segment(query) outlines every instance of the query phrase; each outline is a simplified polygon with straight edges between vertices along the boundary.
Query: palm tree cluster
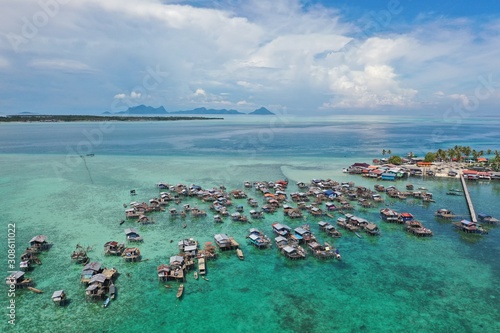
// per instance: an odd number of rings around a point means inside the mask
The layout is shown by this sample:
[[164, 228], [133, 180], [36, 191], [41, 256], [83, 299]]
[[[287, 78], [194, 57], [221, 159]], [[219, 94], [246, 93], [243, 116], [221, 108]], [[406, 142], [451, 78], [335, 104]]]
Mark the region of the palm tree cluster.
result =
[[[452, 148], [445, 149], [439, 149], [435, 152], [431, 152], [427, 153], [425, 157], [425, 161], [431, 162], [436, 161], [464, 161], [468, 160], [477, 161], [478, 158], [485, 155], [484, 150], [479, 150], [473, 149], [469, 146], [461, 146], [457, 145]], [[486, 150], [486, 155], [490, 156], [492, 152], [494, 153], [495, 157], [490, 159], [486, 164], [488, 166], [497, 171], [500, 170], [500, 152], [497, 150], [493, 151], [491, 149]]]

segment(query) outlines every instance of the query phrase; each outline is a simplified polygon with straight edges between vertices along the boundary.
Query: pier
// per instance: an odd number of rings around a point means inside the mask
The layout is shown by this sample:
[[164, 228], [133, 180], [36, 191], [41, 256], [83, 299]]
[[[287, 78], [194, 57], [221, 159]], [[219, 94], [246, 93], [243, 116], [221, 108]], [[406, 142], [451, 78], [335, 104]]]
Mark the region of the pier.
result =
[[463, 175], [460, 175], [460, 177], [462, 185], [466, 200], [469, 210], [471, 217], [471, 221], [477, 223], [477, 218], [470, 196], [465, 179]]

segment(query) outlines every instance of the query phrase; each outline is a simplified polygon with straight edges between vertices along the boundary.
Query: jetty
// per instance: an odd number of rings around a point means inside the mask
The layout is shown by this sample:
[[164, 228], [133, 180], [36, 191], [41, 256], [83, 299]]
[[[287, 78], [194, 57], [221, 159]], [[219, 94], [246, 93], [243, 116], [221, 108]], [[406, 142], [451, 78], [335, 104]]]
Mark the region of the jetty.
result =
[[471, 217], [471, 221], [475, 223], [478, 223], [477, 218], [470, 196], [465, 179], [463, 175], [460, 175], [460, 178], [465, 196], [468, 207]]

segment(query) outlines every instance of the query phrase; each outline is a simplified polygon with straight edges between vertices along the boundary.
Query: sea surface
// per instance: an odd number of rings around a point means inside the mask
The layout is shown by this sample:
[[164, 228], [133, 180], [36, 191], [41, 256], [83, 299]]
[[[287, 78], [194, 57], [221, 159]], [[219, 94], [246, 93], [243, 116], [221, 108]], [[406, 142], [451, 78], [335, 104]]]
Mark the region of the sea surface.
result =
[[[219, 120], [107, 123], [0, 123], [0, 189], [2, 272], [7, 277], [8, 224], [15, 224], [16, 262], [32, 237], [43, 233], [54, 246], [39, 256], [43, 263], [27, 274], [44, 293], [36, 294], [28, 290], [17, 290], [15, 297], [8, 297], [7, 285], [2, 288], [0, 332], [215, 332], [219, 331], [248, 332], [500, 332], [500, 227], [489, 226], [489, 235], [464, 235], [454, 229], [451, 222], [435, 219], [434, 212], [444, 207], [467, 219], [469, 213], [463, 196], [446, 196], [448, 189], [461, 187], [458, 179], [417, 177], [386, 183], [404, 190], [408, 182], [432, 192], [436, 202], [424, 205], [413, 199], [402, 201], [385, 198], [385, 203], [365, 210], [356, 204], [354, 214], [378, 224], [382, 233], [380, 237], [357, 236], [344, 231], [341, 239], [332, 239], [319, 230], [317, 223], [322, 220], [333, 222], [342, 214], [334, 212], [334, 218], [306, 216], [306, 221], [284, 218], [280, 210], [248, 224], [235, 223], [228, 218], [221, 224], [215, 224], [208, 204], [191, 197], [171, 206], [181, 210], [185, 202], [209, 212], [206, 218], [171, 218], [167, 212], [152, 213], [155, 224], [140, 226], [132, 220], [124, 221], [124, 203], [147, 201], [159, 195], [157, 182], [195, 184], [207, 188], [226, 186], [227, 190], [243, 189], [243, 182], [289, 180], [288, 193], [299, 191], [295, 182], [329, 178], [371, 188], [379, 181], [343, 173], [341, 169], [355, 162], [368, 162], [390, 149], [392, 154], [405, 155], [410, 151], [421, 157], [427, 152], [465, 144], [477, 150], [500, 149], [500, 117], [474, 118], [391, 116], [365, 116], [297, 117], [279, 115], [267, 117], [235, 116]], [[178, 253], [177, 241], [193, 237], [201, 244], [212, 241], [215, 233], [227, 233], [241, 243], [246, 260], [240, 261], [234, 252], [221, 252], [218, 259], [207, 263], [207, 281], [188, 275], [182, 299], [176, 299], [177, 282], [168, 282], [173, 288], [166, 288], [157, 280], [156, 267]], [[275, 248], [259, 250], [247, 244], [248, 229], [256, 226], [273, 239], [272, 222], [283, 222], [294, 228], [308, 222], [319, 240], [329, 242], [339, 249], [344, 260], [321, 261], [310, 255], [303, 261], [289, 261]], [[77, 244], [91, 247], [90, 259], [118, 269], [117, 298], [106, 308], [85, 300], [85, 287], [79, 283], [82, 266], [72, 263], [70, 256]], [[144, 261], [126, 264], [120, 257], [103, 256], [103, 244], [109, 240], [125, 241], [124, 228], [136, 227], [146, 241], [139, 245]], [[469, 182], [469, 189], [477, 212], [485, 212], [500, 218], [500, 181]], [[378, 210], [387, 206], [400, 212], [410, 212], [435, 233], [432, 238], [419, 238], [405, 233], [402, 226], [380, 221]], [[63, 288], [71, 301], [66, 307], [56, 307], [51, 300], [52, 292]], [[15, 299], [15, 326], [8, 323], [10, 299]], [[263, 203], [263, 197], [253, 189], [245, 189], [249, 196]], [[244, 198], [233, 202], [243, 205], [247, 216], [250, 208]], [[129, 195], [133, 188], [138, 195]]]

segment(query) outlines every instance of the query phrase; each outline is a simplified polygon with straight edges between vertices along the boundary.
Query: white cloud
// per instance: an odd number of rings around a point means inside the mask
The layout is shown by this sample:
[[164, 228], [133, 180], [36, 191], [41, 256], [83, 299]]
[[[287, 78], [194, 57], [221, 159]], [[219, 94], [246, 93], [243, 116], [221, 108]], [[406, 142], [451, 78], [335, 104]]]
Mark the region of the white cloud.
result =
[[199, 88], [194, 92], [194, 96], [205, 96], [207, 95], [205, 91], [206, 90], [204, 90], [200, 88]]
[[[413, 26], [405, 26], [398, 35], [380, 31], [368, 38], [356, 34], [359, 30], [355, 23], [347, 22], [340, 12], [309, 3], [306, 7], [298, 0], [278, 0], [268, 3], [257, 0], [206, 3], [213, 8], [198, 8], [184, 3], [170, 4], [157, 0], [74, 0], [62, 3], [46, 24], [35, 27], [37, 32], [27, 36], [25, 18], [31, 23], [34, 14], [42, 10], [37, 0], [5, 0], [0, 2], [1, 17], [0, 30], [5, 33], [0, 40], [0, 69], [9, 66], [9, 82], [0, 82], [7, 89], [3, 94], [6, 100], [17, 101], [10, 108], [24, 104], [25, 81], [50, 90], [31, 93], [33, 103], [42, 100], [52, 109], [57, 105], [66, 110], [70, 105], [62, 105], [59, 92], [64, 90], [69, 102], [85, 100], [102, 110], [116, 100], [139, 99], [172, 109], [214, 105], [243, 106], [249, 101], [256, 105], [277, 105], [293, 112], [322, 108], [382, 108], [386, 106], [409, 107], [451, 101], [450, 93], [471, 97], [478, 75], [496, 72], [500, 66], [500, 38], [497, 33], [500, 20], [491, 20], [470, 28], [474, 21], [461, 19], [449, 20], [428, 15]], [[15, 51], [7, 34], [15, 34], [25, 39]]]
[[142, 94], [139, 92], [132, 91], [130, 95], [130, 96], [132, 99], [136, 99], [140, 98]]
[[82, 62], [76, 60], [70, 59], [35, 59], [29, 63], [29, 66], [39, 69], [43, 69], [60, 71], [79, 72], [91, 72], [92, 70], [88, 65]]
[[461, 102], [462, 105], [468, 105], [469, 103], [469, 98], [464, 94], [452, 94], [448, 96], [450, 97], [449, 98], [453, 100], [457, 100]]
[[[133, 91], [129, 94], [121, 93], [114, 95], [114, 99], [139, 99], [142, 97], [142, 93], [134, 91]], [[152, 96], [146, 96], [149, 98]]]

